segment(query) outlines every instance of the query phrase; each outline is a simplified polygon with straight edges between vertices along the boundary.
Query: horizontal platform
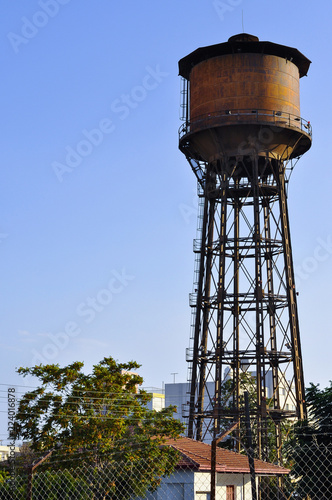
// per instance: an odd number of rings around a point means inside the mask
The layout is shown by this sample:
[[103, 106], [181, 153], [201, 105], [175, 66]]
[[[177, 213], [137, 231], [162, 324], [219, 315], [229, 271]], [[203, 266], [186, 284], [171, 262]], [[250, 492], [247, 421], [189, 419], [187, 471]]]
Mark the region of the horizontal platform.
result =
[[210, 163], [225, 156], [232, 157], [245, 156], [257, 154], [263, 156], [278, 159], [285, 160], [300, 156], [310, 149], [312, 140], [312, 130], [311, 123], [298, 116], [283, 112], [272, 110], [252, 110], [226, 110], [201, 116], [185, 123], [179, 128], [179, 148], [184, 154], [197, 160]]

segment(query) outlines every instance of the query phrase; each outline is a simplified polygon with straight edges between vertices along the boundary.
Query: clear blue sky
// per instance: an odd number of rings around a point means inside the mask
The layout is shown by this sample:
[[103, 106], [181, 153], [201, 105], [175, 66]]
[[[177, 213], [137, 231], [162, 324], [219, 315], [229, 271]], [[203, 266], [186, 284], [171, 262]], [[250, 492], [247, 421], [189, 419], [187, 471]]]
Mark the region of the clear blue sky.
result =
[[1, 208], [0, 231], [1, 297], [1, 388], [25, 382], [15, 374], [15, 368], [43, 361], [65, 364], [82, 359], [88, 369], [108, 354], [123, 362], [134, 359], [143, 365], [140, 371], [148, 387], [173, 381], [173, 371], [177, 381], [186, 381], [185, 349], [188, 345], [191, 319], [188, 296], [192, 288], [194, 261], [192, 246], [196, 225], [195, 179], [184, 157], [178, 150], [180, 88], [177, 61], [198, 47], [226, 41], [231, 36], [242, 31], [242, 14], [245, 31], [265, 40], [296, 47], [312, 61], [308, 76], [301, 80], [301, 115], [313, 124], [314, 146], [299, 162], [291, 178], [289, 200], [293, 250], [298, 279], [301, 334], [306, 382], [320, 383], [324, 388], [331, 377], [331, 285], [332, 279], [331, 164], [328, 154], [331, 141], [331, 70], [330, 60], [332, 7], [328, 2], [233, 0], [219, 1], [158, 1], [18, 0], [3, 2], [0, 25], [2, 73], [1, 112]]

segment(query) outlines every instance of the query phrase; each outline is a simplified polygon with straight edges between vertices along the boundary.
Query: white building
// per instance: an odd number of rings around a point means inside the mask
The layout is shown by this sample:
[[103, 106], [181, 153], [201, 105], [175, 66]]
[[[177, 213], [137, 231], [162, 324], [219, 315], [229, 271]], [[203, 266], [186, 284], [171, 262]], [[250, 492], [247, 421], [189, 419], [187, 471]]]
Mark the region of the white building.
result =
[[[183, 423], [186, 424], [188, 423], [188, 416], [190, 397], [190, 385], [187, 381], [187, 383], [171, 383], [165, 384], [165, 401], [166, 407], [171, 406], [171, 405], [177, 407], [177, 413], [173, 416], [178, 419]], [[207, 382], [206, 386], [208, 391], [214, 392], [214, 382]], [[208, 400], [206, 397], [205, 402], [205, 410], [209, 409], [208, 408]]]
[[[178, 438], [180, 439], [167, 441], [165, 445], [176, 449], [180, 454], [180, 459], [175, 471], [171, 476], [163, 478], [160, 487], [153, 493], [148, 493], [143, 500], [209, 500], [211, 488], [211, 445], [187, 438]], [[251, 480], [248, 457], [244, 455], [217, 447], [216, 456], [216, 499], [221, 500], [252, 500]], [[256, 478], [260, 476], [271, 476], [276, 477], [289, 474], [290, 470], [259, 460], [254, 460], [254, 466]]]
[[159, 411], [165, 408], [165, 393], [164, 389], [153, 387], [147, 387], [142, 389], [144, 390], [152, 395], [152, 399], [147, 403], [147, 408], [150, 410], [154, 410]]
[[[8, 446], [2, 446], [1, 444], [0, 449], [0, 461], [3, 461], [8, 460], [11, 450], [12, 449]], [[15, 454], [18, 454], [20, 450], [20, 448], [19, 447], [15, 447], [14, 450]]]

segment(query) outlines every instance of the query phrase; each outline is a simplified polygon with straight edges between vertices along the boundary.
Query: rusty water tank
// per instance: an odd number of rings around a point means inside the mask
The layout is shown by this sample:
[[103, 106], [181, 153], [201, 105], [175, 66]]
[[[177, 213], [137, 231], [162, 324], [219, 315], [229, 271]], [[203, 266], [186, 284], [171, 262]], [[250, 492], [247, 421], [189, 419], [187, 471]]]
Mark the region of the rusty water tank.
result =
[[300, 116], [299, 79], [306, 74], [311, 62], [297, 49], [269, 42], [260, 42], [257, 37], [247, 34], [232, 36], [227, 42], [198, 49], [179, 61], [179, 74], [189, 82], [188, 109], [188, 119], [180, 131], [180, 148], [190, 147], [191, 153], [199, 160], [210, 162], [225, 156], [231, 157], [253, 153], [282, 160], [300, 156], [311, 147], [311, 125]]

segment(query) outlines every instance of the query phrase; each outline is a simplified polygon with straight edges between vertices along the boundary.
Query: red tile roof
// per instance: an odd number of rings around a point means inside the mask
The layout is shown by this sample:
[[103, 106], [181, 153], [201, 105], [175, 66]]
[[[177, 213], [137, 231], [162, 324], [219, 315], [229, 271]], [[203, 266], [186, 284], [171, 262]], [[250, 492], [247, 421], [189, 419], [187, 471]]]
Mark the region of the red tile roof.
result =
[[[207, 471], [211, 470], [211, 445], [184, 437], [175, 440], [171, 439], [167, 440], [165, 444], [172, 447], [181, 453], [181, 458], [178, 464], [178, 468], [190, 468], [196, 471]], [[217, 447], [216, 466], [217, 472], [232, 473], [250, 473], [248, 456]], [[290, 470], [264, 461], [255, 459], [255, 473], [262, 475], [278, 475], [289, 474]]]

